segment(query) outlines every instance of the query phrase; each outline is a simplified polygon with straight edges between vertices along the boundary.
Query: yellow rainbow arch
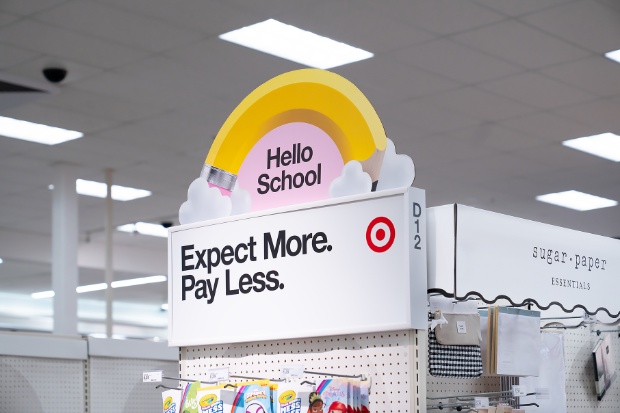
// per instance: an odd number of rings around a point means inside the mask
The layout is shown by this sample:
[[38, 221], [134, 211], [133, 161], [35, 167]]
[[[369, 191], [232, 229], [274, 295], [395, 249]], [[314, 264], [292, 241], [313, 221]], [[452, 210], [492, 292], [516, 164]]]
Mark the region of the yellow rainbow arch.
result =
[[[248, 95], [232, 112], [219, 131], [206, 158], [204, 172], [214, 168], [219, 172], [223, 171], [235, 178], [244, 160], [254, 145], [267, 133], [277, 127], [292, 122], [302, 122], [314, 125], [326, 132], [332, 139], [338, 148], [345, 164], [351, 160], [366, 161], [371, 158], [379, 158], [379, 165], [387, 143], [387, 138], [382, 124], [376, 112], [364, 94], [352, 83], [343, 77], [332, 72], [318, 69], [302, 69], [279, 75], [264, 83]], [[372, 162], [368, 162], [368, 169], [372, 169]]]

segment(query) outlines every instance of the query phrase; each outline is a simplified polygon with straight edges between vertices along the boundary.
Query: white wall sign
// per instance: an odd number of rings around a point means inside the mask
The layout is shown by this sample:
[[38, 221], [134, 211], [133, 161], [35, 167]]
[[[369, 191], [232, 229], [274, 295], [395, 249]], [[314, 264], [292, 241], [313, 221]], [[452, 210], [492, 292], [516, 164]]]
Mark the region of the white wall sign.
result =
[[170, 345], [179, 346], [360, 333], [426, 327], [426, 231], [424, 191], [416, 188], [394, 190], [254, 213], [241, 216], [197, 223], [171, 228], [169, 240], [169, 263]]
[[592, 313], [603, 308], [616, 317], [620, 312], [620, 302], [615, 295], [620, 288], [620, 241], [613, 239], [508, 216], [461, 205], [450, 205], [429, 209], [429, 290], [438, 289], [462, 298], [469, 294], [481, 295], [488, 301], [502, 295], [508, 296], [514, 303], [521, 303], [526, 300], [534, 301], [543, 307], [559, 302], [567, 311], [579, 306]]

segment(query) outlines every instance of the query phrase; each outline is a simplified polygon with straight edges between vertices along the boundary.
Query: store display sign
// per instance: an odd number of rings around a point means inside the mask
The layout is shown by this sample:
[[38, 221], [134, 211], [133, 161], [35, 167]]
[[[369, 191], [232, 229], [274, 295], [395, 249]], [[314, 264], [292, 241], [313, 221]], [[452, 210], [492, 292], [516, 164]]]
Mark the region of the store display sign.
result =
[[507, 296], [516, 304], [527, 300], [535, 302], [542, 308], [556, 302], [568, 311], [576, 307], [584, 308], [591, 313], [602, 310], [616, 317], [620, 314], [620, 302], [615, 295], [620, 289], [620, 260], [618, 256], [620, 241], [609, 238], [499, 214], [461, 205], [432, 208], [429, 212], [429, 237], [431, 244], [429, 259], [429, 289], [437, 289], [456, 294], [460, 299], [469, 295], [480, 295], [489, 301], [501, 296]]
[[238, 342], [372, 332], [426, 327], [426, 229], [424, 191], [416, 188], [404, 188], [397, 190], [320, 202], [245, 215], [241, 217], [201, 222], [172, 228], [169, 239], [169, 262], [170, 346], [180, 346]]

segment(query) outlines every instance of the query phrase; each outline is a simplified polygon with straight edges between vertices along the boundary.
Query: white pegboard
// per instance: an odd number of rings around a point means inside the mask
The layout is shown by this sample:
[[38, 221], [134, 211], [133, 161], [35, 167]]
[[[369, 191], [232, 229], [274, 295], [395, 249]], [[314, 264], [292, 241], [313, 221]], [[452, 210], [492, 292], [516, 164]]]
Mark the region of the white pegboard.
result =
[[84, 389], [85, 367], [85, 361], [79, 360], [52, 359], [28, 357], [8, 356], [0, 356], [0, 413], [26, 412], [33, 413], [83, 413], [85, 409], [85, 394]]
[[[595, 344], [599, 338], [596, 333], [597, 330], [618, 330], [618, 326], [612, 328], [599, 325], [593, 325], [589, 327], [563, 331], [564, 339], [565, 364], [567, 403], [567, 413], [599, 412], [620, 413], [620, 375], [612, 384], [601, 401], [597, 401], [594, 380], [594, 371], [592, 353]], [[616, 372], [620, 373], [620, 340], [617, 332], [601, 334], [609, 334], [611, 339], [611, 346], [615, 356]]]
[[[370, 410], [377, 413], [420, 413], [419, 399], [418, 376], [417, 371], [420, 352], [416, 344], [417, 334], [415, 330], [365, 334], [336, 336], [221, 345], [187, 347], [181, 348], [180, 367], [181, 377], [200, 381], [208, 381], [208, 371], [213, 368], [228, 367], [231, 375], [236, 375], [266, 378], [280, 378], [282, 365], [303, 365], [305, 370], [311, 371], [352, 375], [365, 374], [371, 376], [372, 384], [369, 398]], [[317, 382], [330, 376], [306, 375], [303, 380]]]
[[[163, 370], [163, 375], [169, 377], [178, 377], [178, 362], [171, 361], [100, 357], [90, 357], [88, 368], [88, 413], [128, 412], [137, 413], [149, 413], [162, 411], [161, 389], [156, 388], [157, 383], [142, 383], [142, 374], [146, 371]], [[176, 382], [167, 383], [168, 385], [176, 387]]]

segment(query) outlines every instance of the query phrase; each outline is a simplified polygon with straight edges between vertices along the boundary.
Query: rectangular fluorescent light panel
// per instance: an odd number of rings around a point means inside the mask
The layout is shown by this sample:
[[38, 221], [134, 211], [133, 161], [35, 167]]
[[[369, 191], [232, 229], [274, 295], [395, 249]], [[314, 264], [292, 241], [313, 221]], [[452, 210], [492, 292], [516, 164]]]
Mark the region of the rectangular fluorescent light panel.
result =
[[[116, 281], [112, 282], [112, 288], [119, 288], [152, 283], [163, 282], [167, 280], [167, 277], [163, 275], [158, 275], [154, 276], [150, 276], [132, 279]], [[108, 288], [106, 283], [99, 283], [96, 284], [80, 286], [76, 287], [76, 293], [82, 293], [104, 290]], [[31, 293], [31, 298], [38, 299], [55, 297], [55, 291], [42, 291], [42, 292]]]
[[[76, 179], [76, 192], [81, 195], [91, 196], [101, 198], [107, 198], [107, 184], [99, 182]], [[151, 192], [147, 190], [120, 186], [118, 185], [112, 185], [112, 199], [119, 201], [128, 201], [145, 197], [150, 196]]]
[[580, 211], [584, 211], [614, 206], [619, 205], [617, 201], [612, 200], [573, 190], [536, 196], [536, 200]]
[[620, 162], [620, 136], [610, 133], [604, 133], [602, 134], [568, 140], [562, 142], [563, 145], [578, 150], [597, 156], [617, 162]]
[[139, 278], [116, 281], [111, 283], [112, 288], [118, 288], [139, 285], [154, 283], [163, 282], [167, 281], [167, 277], [163, 275], [157, 275], [155, 276], [143, 277]]
[[139, 233], [145, 235], [167, 238], [168, 236], [168, 230], [161, 225], [142, 222], [138, 222], [134, 224], [127, 224], [116, 227], [118, 231], [126, 232], [131, 233]]
[[23, 140], [43, 144], [54, 145], [83, 137], [83, 133], [76, 131], [68, 130], [56, 127], [20, 120], [0, 116], [0, 135], [11, 138]]
[[605, 57], [616, 62], [620, 63], [620, 49], [613, 51], [606, 53], [605, 52]]
[[374, 57], [373, 53], [298, 28], [272, 19], [265, 21], [220, 35], [221, 39], [279, 57], [311, 67], [322, 69], [327, 69]]

